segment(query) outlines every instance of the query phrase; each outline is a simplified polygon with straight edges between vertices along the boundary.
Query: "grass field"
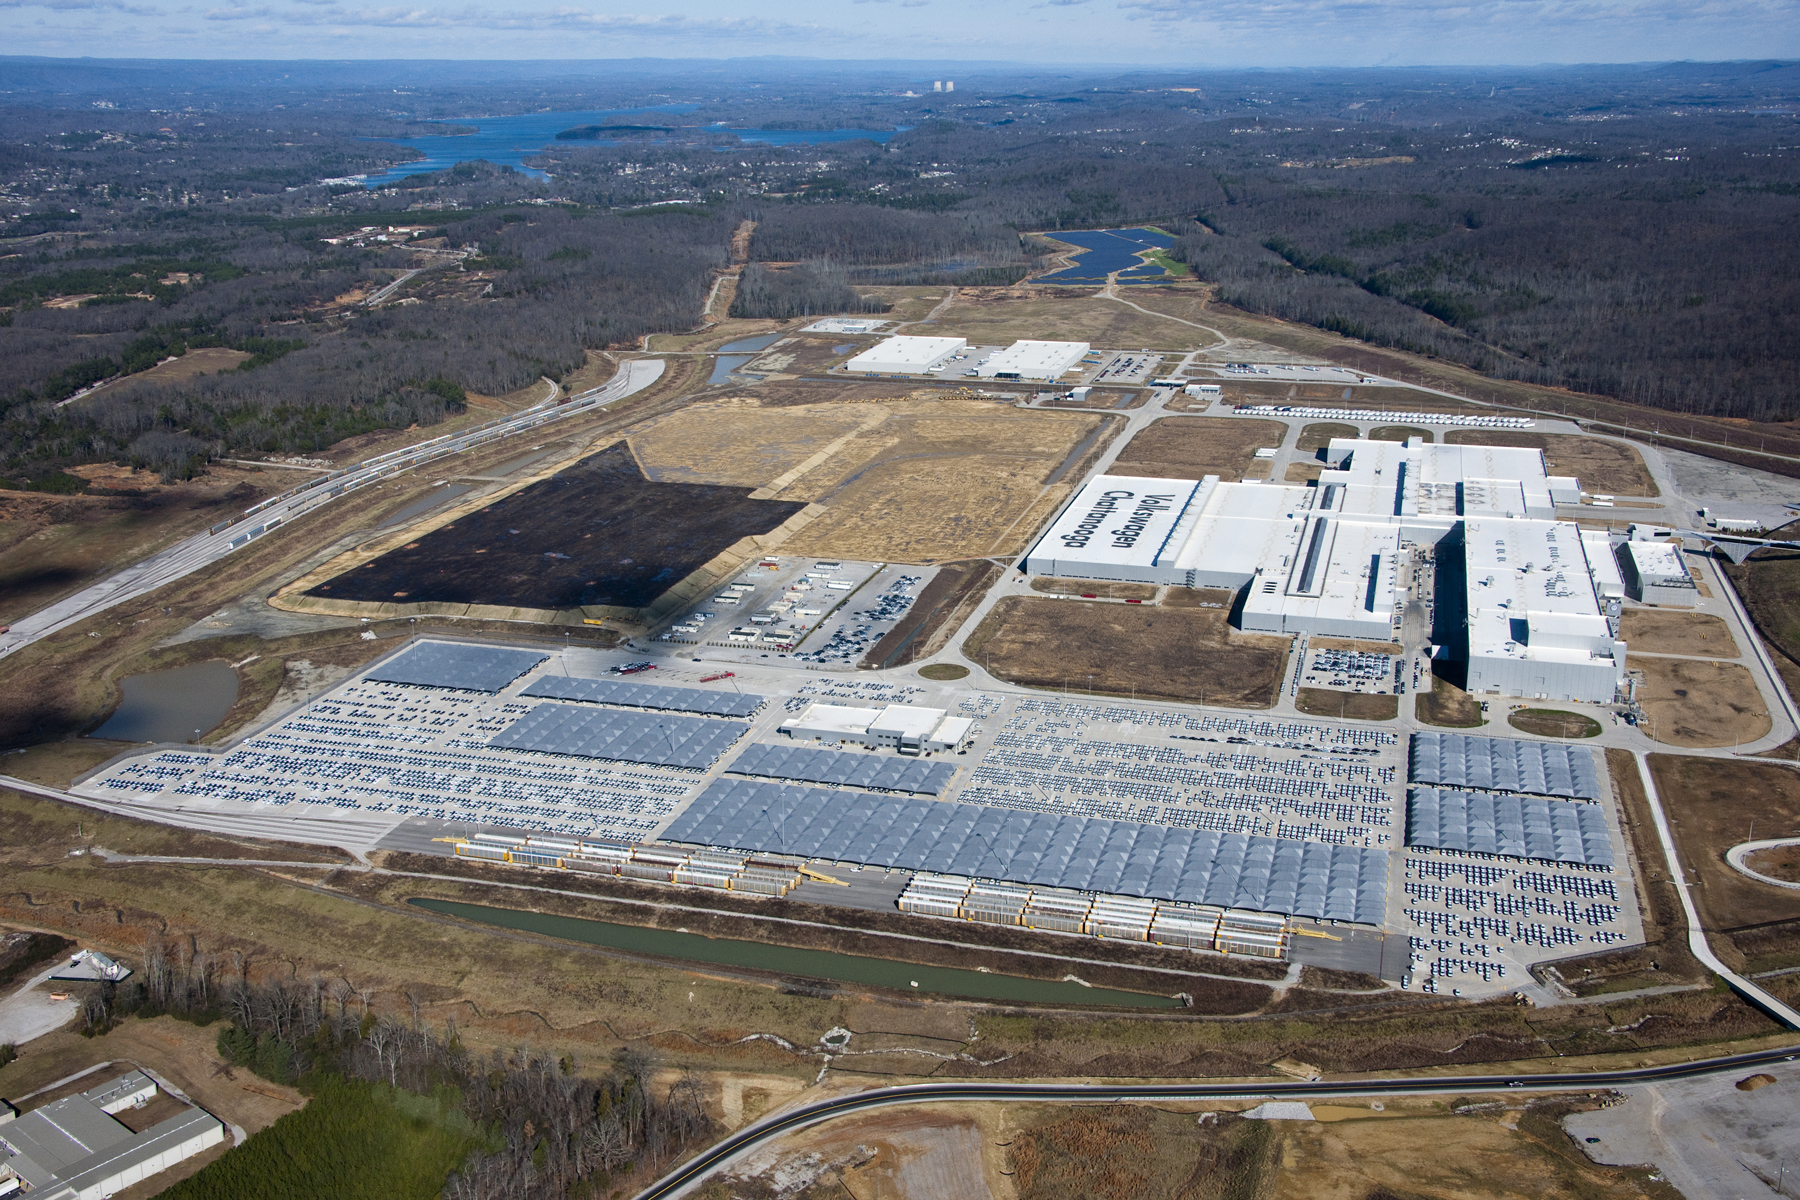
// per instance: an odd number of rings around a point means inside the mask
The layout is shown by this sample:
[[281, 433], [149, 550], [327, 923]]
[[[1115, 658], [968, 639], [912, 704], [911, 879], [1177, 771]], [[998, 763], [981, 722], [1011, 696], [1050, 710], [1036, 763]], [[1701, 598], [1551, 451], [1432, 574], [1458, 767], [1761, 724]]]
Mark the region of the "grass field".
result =
[[1627, 669], [1644, 672], [1637, 697], [1648, 718], [1646, 725], [1651, 737], [1666, 744], [1697, 748], [1731, 746], [1754, 741], [1768, 734], [1774, 726], [1753, 678], [1744, 666], [1732, 662], [1646, 657], [1628, 654]]
[[1732, 869], [1723, 859], [1727, 848], [1760, 837], [1782, 836], [1800, 825], [1800, 774], [1778, 765], [1658, 754], [1649, 760], [1663, 806], [1670, 818], [1683, 865], [1699, 874], [1694, 896], [1708, 930], [1733, 931], [1770, 922], [1793, 921], [1799, 908], [1794, 893], [1752, 880]]
[[[1216, 345], [1219, 339], [1204, 329], [1142, 312], [1117, 301], [1076, 292], [1025, 287], [1019, 288], [964, 288], [930, 329], [913, 329], [905, 332], [965, 337], [972, 345], [1007, 345], [1016, 340], [1033, 339], [1086, 342], [1097, 348], [1184, 351]], [[1126, 289], [1132, 302], [1149, 308], [1136, 293], [1153, 289]]]
[[1742, 654], [1723, 618], [1708, 614], [1665, 609], [1636, 608], [1627, 610], [1622, 614], [1620, 636], [1633, 651], [1711, 658], [1738, 658]]
[[1327, 448], [1333, 438], [1357, 438], [1358, 432], [1355, 426], [1332, 422], [1317, 422], [1304, 426], [1300, 431], [1296, 445], [1299, 451], [1313, 453]]
[[1199, 478], [1211, 473], [1231, 482], [1245, 477], [1258, 462], [1253, 454], [1257, 448], [1279, 447], [1286, 435], [1286, 427], [1276, 422], [1228, 418], [1184, 417], [1159, 419], [1138, 432], [1125, 447], [1109, 470], [1116, 474], [1163, 478]]
[[1286, 638], [1240, 633], [1228, 627], [1225, 610], [1132, 606], [1009, 597], [999, 602], [964, 644], [963, 654], [1005, 680], [1034, 687], [1083, 692], [1091, 688], [1095, 693], [1157, 697], [1244, 708], [1268, 708], [1275, 702], [1290, 646]]
[[1508, 714], [1508, 723], [1515, 729], [1537, 735], [1564, 738], [1585, 738], [1598, 736], [1602, 731], [1601, 724], [1582, 714], [1560, 710], [1533, 708], [1518, 708]]
[[928, 665], [919, 669], [918, 673], [921, 677], [935, 681], [948, 681], [965, 678], [970, 674], [969, 668], [951, 663], [941, 663]]
[[1387, 720], [1397, 718], [1399, 710], [1399, 697], [1395, 695], [1381, 695], [1357, 693], [1322, 688], [1302, 687], [1296, 691], [1295, 705], [1302, 712], [1310, 715], [1362, 720]]
[[1414, 704], [1415, 716], [1420, 722], [1441, 727], [1458, 728], [1470, 728], [1485, 724], [1479, 703], [1457, 686], [1434, 674], [1430, 691], [1416, 693]]
[[855, 405], [823, 405], [767, 409], [739, 399], [696, 403], [633, 431], [629, 443], [648, 477], [655, 481], [722, 484], [755, 488], [765, 486], [838, 440], [882, 419], [884, 412]]
[[1156, 585], [1137, 583], [1035, 577], [1030, 584], [1032, 590], [1043, 593], [1080, 596], [1087, 595], [1110, 599], [1150, 601], [1155, 599], [1158, 589]]
[[1624, 442], [1575, 435], [1481, 430], [1453, 430], [1446, 436], [1446, 442], [1475, 445], [1524, 447], [1543, 450], [1550, 475], [1575, 475], [1585, 490], [1593, 493], [1648, 497], [1660, 496], [1660, 491], [1637, 449]]
[[[1744, 564], [1724, 567], [1743, 600], [1757, 628], [1766, 639], [1792, 662], [1800, 662], [1800, 552], [1776, 549], [1757, 551]], [[1772, 532], [1771, 537], [1791, 539], [1800, 534], [1800, 521]]]

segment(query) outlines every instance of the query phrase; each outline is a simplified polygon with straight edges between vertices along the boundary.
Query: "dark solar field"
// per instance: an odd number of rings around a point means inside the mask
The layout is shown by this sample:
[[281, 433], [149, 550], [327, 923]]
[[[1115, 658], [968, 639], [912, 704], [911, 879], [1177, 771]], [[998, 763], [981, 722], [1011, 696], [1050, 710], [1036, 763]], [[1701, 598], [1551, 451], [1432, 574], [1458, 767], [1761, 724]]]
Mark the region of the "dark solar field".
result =
[[1140, 262], [1135, 255], [1150, 248], [1166, 249], [1173, 245], [1173, 237], [1144, 227], [1116, 230], [1058, 232], [1052, 235], [1056, 240], [1085, 248], [1072, 266], [1040, 277], [1035, 282], [1058, 284], [1104, 284], [1110, 272], [1120, 272], [1119, 283], [1140, 283], [1165, 278], [1165, 273], [1161, 267]]
[[803, 503], [749, 500], [749, 488], [646, 481], [624, 443], [618, 443], [546, 479], [314, 588], [310, 594], [334, 599], [380, 603], [461, 603], [548, 609], [601, 605], [642, 607], [742, 537], [769, 532], [803, 507]]

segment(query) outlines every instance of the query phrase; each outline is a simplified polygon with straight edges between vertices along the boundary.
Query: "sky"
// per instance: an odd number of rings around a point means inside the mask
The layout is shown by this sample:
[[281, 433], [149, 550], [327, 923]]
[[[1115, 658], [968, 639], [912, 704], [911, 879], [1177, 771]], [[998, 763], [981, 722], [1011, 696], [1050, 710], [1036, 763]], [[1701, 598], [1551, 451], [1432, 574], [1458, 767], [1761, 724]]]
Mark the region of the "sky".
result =
[[1800, 56], [1800, 0], [780, 0], [427, 0], [413, 5], [358, 4], [350, 0], [0, 0], [0, 43], [8, 54], [58, 57], [551, 59], [694, 58], [787, 55], [832, 59], [914, 59], [1177, 65], [1211, 68], [1302, 66], [1473, 65], [1719, 60]]

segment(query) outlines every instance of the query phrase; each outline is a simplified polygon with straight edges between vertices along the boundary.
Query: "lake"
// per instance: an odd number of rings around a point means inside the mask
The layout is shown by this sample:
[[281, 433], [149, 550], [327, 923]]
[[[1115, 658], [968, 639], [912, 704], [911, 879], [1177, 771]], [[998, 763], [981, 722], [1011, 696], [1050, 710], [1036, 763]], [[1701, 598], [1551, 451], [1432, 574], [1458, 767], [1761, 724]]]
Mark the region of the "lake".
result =
[[1177, 1008], [1182, 1002], [1171, 997], [960, 969], [917, 965], [884, 959], [730, 939], [436, 899], [411, 898], [408, 904], [464, 920], [661, 957], [895, 989], [1003, 1002], [1124, 1007]]
[[[624, 120], [635, 117], [673, 116], [693, 111], [696, 105], [676, 104], [633, 109], [535, 113], [506, 116], [466, 118], [432, 123], [475, 128], [472, 134], [436, 134], [397, 139], [378, 139], [416, 148], [426, 157], [413, 162], [391, 166], [385, 173], [359, 177], [367, 187], [378, 187], [409, 176], [447, 170], [462, 162], [481, 160], [497, 166], [507, 166], [538, 179], [550, 178], [544, 171], [526, 166], [524, 160], [554, 146], [574, 147], [612, 143], [581, 140], [557, 143], [558, 132], [589, 125], [626, 124], [663, 124], [658, 120]], [[683, 137], [732, 134], [742, 141], [774, 145], [811, 144], [868, 138], [883, 143], [900, 131], [843, 130], [782, 130], [736, 129], [716, 124], [676, 130]]]
[[238, 676], [229, 664], [217, 660], [127, 677], [121, 681], [122, 702], [109, 719], [89, 736], [131, 742], [162, 742], [185, 743], [217, 727], [238, 698]]

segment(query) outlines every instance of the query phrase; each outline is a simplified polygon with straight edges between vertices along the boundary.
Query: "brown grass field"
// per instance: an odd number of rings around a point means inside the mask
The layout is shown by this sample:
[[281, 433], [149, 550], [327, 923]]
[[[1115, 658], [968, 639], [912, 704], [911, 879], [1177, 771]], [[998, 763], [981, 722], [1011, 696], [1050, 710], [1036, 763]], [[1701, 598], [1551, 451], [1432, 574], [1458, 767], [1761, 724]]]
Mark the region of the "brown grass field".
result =
[[1401, 425], [1392, 425], [1372, 428], [1368, 435], [1369, 440], [1377, 441], [1402, 442], [1417, 438], [1429, 443], [1435, 441], [1432, 431], [1417, 426]]
[[[1041, 289], [1028, 286], [1017, 288], [961, 288], [954, 303], [939, 315], [935, 328], [906, 331], [966, 337], [972, 345], [1007, 345], [1018, 339], [1081, 341], [1098, 348], [1186, 351], [1218, 344], [1218, 338], [1205, 330], [1180, 322], [1146, 314], [1117, 301], [1060, 289]], [[1136, 294], [1127, 298], [1149, 309]]]
[[1027, 686], [1085, 692], [1090, 686], [1095, 693], [1157, 697], [1244, 708], [1267, 708], [1274, 704], [1286, 664], [1288, 639], [1236, 632], [1228, 627], [1225, 610], [1132, 606], [1008, 597], [995, 606], [963, 647], [964, 654], [1000, 677]]
[[1742, 653], [1723, 618], [1708, 614], [1667, 609], [1636, 608], [1625, 611], [1622, 616], [1620, 637], [1627, 642], [1631, 650], [1650, 653], [1712, 658], [1738, 658]]
[[1109, 599], [1151, 601], [1155, 599], [1158, 589], [1156, 585], [1137, 583], [1035, 577], [1030, 584], [1032, 590], [1043, 593], [1082, 596], [1088, 595]]
[[1402, 656], [1405, 652], [1403, 647], [1392, 642], [1333, 637], [1315, 636], [1308, 639], [1307, 644], [1309, 649], [1339, 650], [1344, 651], [1387, 655], [1395, 657]]
[[1232, 607], [1236, 594], [1229, 589], [1191, 589], [1183, 587], [1169, 587], [1161, 602], [1163, 607], [1176, 608], [1220, 608], [1228, 610]]
[[1745, 667], [1737, 663], [1687, 659], [1642, 657], [1628, 654], [1627, 668], [1644, 672], [1638, 691], [1638, 699], [1649, 719], [1646, 725], [1653, 738], [1666, 744], [1698, 748], [1729, 746], [1755, 741], [1770, 732], [1773, 723], [1752, 676]]
[[1389, 720], [1398, 717], [1400, 696], [1394, 695], [1382, 695], [1357, 693], [1325, 688], [1301, 687], [1296, 692], [1295, 705], [1302, 712], [1310, 715], [1362, 720]]
[[1756, 851], [1745, 856], [1745, 865], [1759, 873], [1790, 882], [1800, 883], [1800, 846], [1788, 845]]
[[699, 402], [637, 428], [628, 440], [647, 477], [660, 482], [703, 483], [763, 487], [838, 440], [884, 418], [887, 410], [859, 405], [821, 405], [767, 409], [742, 400], [726, 399]]
[[1332, 422], [1317, 422], [1304, 426], [1300, 431], [1296, 445], [1297, 450], [1304, 452], [1315, 452], [1326, 449], [1333, 438], [1354, 438], [1359, 435], [1355, 426]]
[[1542, 708], [1520, 708], [1508, 713], [1508, 724], [1521, 731], [1542, 736], [1577, 739], [1598, 736], [1603, 730], [1598, 722], [1580, 713]]
[[1415, 718], [1428, 725], [1453, 728], [1469, 728], [1485, 724], [1478, 701], [1460, 688], [1434, 674], [1431, 691], [1416, 693], [1414, 704]]
[[1291, 462], [1284, 473], [1284, 481], [1288, 483], [1306, 483], [1317, 482], [1326, 466], [1322, 462]]
[[1258, 464], [1266, 475], [1268, 467], [1254, 458], [1255, 449], [1280, 446], [1287, 430], [1281, 423], [1228, 418], [1182, 417], [1158, 419], [1136, 434], [1109, 470], [1118, 474], [1162, 478], [1198, 478], [1214, 473], [1231, 482], [1244, 477]]
[[[1790, 663], [1800, 663], [1800, 552], [1782, 549], [1758, 551], [1743, 564], [1725, 567], [1760, 633]], [[1800, 534], [1800, 521], [1772, 533], [1775, 537], [1791, 539]]]
[[1758, 882], [1733, 870], [1723, 857], [1730, 846], [1752, 839], [1752, 821], [1755, 837], [1781, 836], [1800, 825], [1800, 775], [1790, 768], [1769, 764], [1657, 754], [1648, 759], [1663, 806], [1670, 819], [1683, 865], [1700, 876], [1693, 895], [1708, 929], [1728, 931], [1800, 918], [1800, 898], [1793, 892]]
[[1578, 478], [1583, 488], [1592, 493], [1653, 497], [1661, 494], [1637, 449], [1627, 443], [1599, 438], [1564, 434], [1540, 434], [1499, 430], [1455, 430], [1446, 435], [1447, 442], [1474, 445], [1528, 447], [1543, 450], [1549, 472], [1554, 475], [1571, 475]]

